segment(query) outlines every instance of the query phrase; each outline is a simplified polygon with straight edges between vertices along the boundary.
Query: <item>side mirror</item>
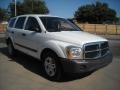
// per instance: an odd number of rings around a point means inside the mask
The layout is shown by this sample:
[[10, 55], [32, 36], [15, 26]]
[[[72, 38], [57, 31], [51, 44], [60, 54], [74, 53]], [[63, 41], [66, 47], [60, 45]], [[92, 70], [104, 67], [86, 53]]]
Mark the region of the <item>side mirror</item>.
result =
[[31, 31], [41, 32], [39, 31], [41, 30], [37, 27], [31, 27]]
[[39, 32], [40, 32], [40, 29], [36, 27], [35, 26], [34, 31]]

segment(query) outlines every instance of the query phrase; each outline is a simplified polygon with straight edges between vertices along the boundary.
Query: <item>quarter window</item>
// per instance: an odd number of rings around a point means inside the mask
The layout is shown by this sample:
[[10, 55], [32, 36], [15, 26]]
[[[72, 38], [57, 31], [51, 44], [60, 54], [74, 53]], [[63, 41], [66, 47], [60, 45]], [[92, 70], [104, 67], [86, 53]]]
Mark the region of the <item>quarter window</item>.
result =
[[15, 28], [22, 29], [25, 21], [26, 17], [19, 17], [16, 23]]
[[16, 18], [14, 18], [10, 20], [9, 23], [9, 27], [13, 27], [13, 26], [15, 22]]

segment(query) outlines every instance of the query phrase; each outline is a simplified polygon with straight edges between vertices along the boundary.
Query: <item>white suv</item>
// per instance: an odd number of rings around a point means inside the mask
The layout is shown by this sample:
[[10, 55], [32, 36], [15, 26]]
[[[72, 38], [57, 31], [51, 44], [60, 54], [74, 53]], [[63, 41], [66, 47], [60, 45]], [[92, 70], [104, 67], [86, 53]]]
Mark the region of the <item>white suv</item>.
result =
[[59, 79], [61, 76], [63, 71], [64, 72], [76, 73], [94, 71], [109, 64], [112, 60], [112, 55], [109, 49], [108, 41], [105, 39], [101, 37], [94, 35], [88, 33], [83, 31], [78, 27], [64, 18], [56, 17], [58, 16], [42, 15], [37, 14], [35, 15], [23, 15], [12, 18], [10, 20], [6, 34], [6, 40], [8, 47], [9, 54], [12, 56], [14, 55], [16, 50], [20, 51], [24, 53], [34, 57], [42, 61], [44, 70], [47, 76], [52, 79]]

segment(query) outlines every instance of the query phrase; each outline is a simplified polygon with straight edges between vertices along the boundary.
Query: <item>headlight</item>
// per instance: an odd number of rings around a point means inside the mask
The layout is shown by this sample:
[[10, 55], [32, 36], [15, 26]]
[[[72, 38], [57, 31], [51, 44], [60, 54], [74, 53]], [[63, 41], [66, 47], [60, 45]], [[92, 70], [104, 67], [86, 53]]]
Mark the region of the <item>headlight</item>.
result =
[[68, 59], [80, 59], [81, 52], [81, 48], [79, 47], [73, 46], [69, 46], [66, 48], [66, 52]]

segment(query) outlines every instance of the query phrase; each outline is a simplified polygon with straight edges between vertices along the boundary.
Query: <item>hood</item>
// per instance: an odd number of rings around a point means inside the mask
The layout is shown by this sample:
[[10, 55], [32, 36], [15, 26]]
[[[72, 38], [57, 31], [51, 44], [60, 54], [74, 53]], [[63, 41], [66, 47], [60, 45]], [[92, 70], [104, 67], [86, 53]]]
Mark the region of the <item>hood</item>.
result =
[[81, 31], [63, 31], [59, 32], [50, 32], [50, 36], [56, 40], [58, 40], [70, 43], [77, 44], [83, 44], [81, 45], [88, 43], [94, 42], [107, 41], [107, 40], [99, 36], [85, 32]]

